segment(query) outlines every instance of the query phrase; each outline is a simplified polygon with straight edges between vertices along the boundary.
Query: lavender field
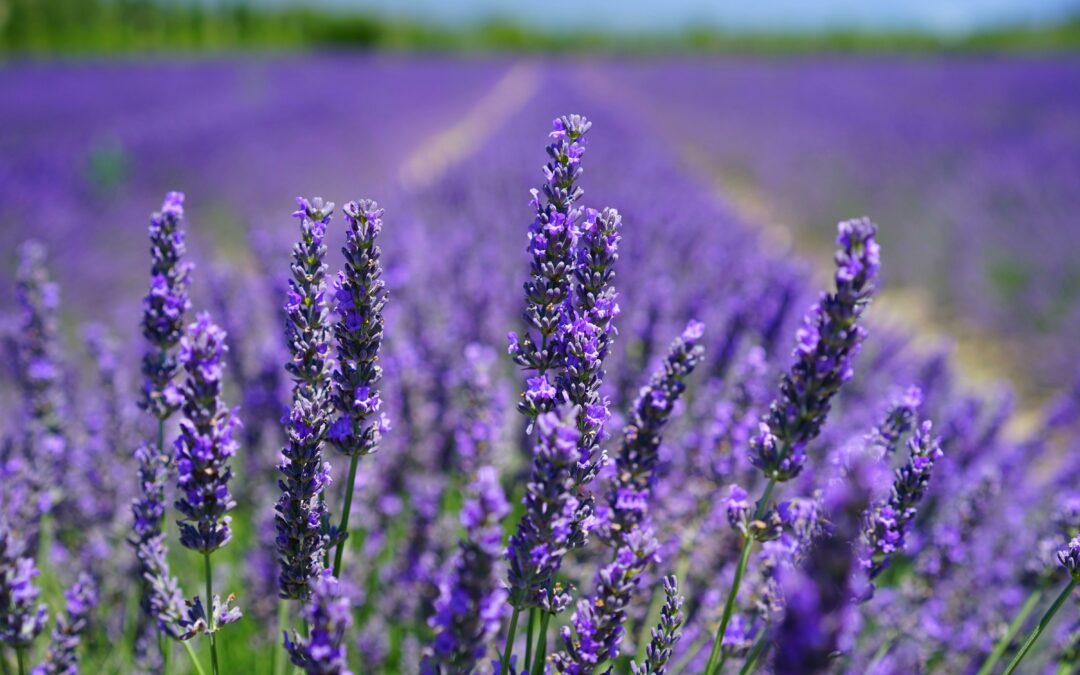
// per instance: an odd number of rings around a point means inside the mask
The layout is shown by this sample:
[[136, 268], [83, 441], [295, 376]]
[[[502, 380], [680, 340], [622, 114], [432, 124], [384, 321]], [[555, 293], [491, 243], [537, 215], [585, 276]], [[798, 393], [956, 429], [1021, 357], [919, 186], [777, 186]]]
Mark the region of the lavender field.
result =
[[330, 55], [0, 65], [0, 237], [4, 358], [0, 438], [0, 673], [94, 673], [1073, 673], [1080, 667], [1080, 492], [1080, 392], [1073, 383], [1080, 323], [1080, 191], [1080, 61], [1063, 57], [540, 59]]

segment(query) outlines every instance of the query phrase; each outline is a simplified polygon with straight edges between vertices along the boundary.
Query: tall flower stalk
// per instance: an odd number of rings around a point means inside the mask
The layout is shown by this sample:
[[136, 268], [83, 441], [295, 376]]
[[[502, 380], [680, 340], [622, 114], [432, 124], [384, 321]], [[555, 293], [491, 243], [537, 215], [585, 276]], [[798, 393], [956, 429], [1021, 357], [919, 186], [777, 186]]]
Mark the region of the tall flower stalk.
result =
[[202, 312], [189, 327], [180, 344], [179, 363], [185, 368], [186, 378], [182, 389], [184, 418], [180, 422], [180, 433], [175, 443], [178, 490], [180, 494], [175, 505], [182, 517], [179, 523], [181, 545], [203, 555], [206, 587], [205, 629], [210, 639], [212, 669], [215, 675], [219, 672], [216, 635], [221, 626], [241, 618], [238, 610], [228, 608], [229, 600], [222, 602], [213, 594], [211, 555], [231, 540], [231, 517], [227, 515], [236, 505], [229, 492], [228, 484], [232, 476], [229, 460], [235, 455], [238, 445], [235, 439], [240, 424], [233, 411], [227, 408], [221, 396], [225, 351], [225, 333], [212, 322], [208, 314]]
[[[767, 512], [776, 484], [792, 479], [800, 473], [806, 460], [806, 446], [817, 437], [830, 411], [832, 399], [853, 374], [853, 361], [867, 332], [858, 322], [870, 301], [880, 261], [875, 225], [867, 219], [840, 222], [837, 243], [840, 247], [836, 254], [835, 292], [823, 294], [806, 316], [797, 334], [794, 365], [781, 379], [779, 395], [771, 404], [750, 444], [751, 463], [763, 473], [767, 482], [756, 505], [752, 521], [759, 521]], [[744, 533], [742, 548], [705, 669], [705, 675], [714, 675], [719, 668], [722, 642], [732, 615], [755, 537], [753, 528]]]
[[169, 192], [160, 211], [152, 215], [149, 230], [151, 259], [150, 288], [143, 301], [142, 331], [148, 345], [142, 360], [143, 385], [140, 406], [154, 417], [157, 437], [151, 442], [141, 444], [134, 454], [138, 463], [139, 493], [132, 503], [133, 533], [130, 543], [135, 549], [143, 579], [142, 604], [145, 615], [156, 625], [158, 630], [173, 637], [180, 635], [179, 624], [184, 615], [183, 598], [167, 564], [167, 549], [162, 524], [165, 513], [165, 489], [173, 463], [171, 454], [164, 450], [166, 420], [181, 406], [182, 398], [175, 381], [178, 370], [177, 348], [183, 334], [185, 314], [191, 305], [188, 295], [191, 265], [182, 260], [185, 250], [183, 193]]
[[307, 628], [306, 635], [293, 634], [284, 636], [284, 645], [293, 663], [310, 675], [351, 675], [348, 665], [345, 644], [346, 633], [352, 625], [353, 619], [349, 599], [337, 578], [326, 571], [312, 584], [310, 594], [303, 610], [303, 616]]
[[389, 430], [388, 418], [381, 411], [382, 402], [377, 387], [383, 371], [378, 362], [384, 327], [383, 310], [386, 300], [385, 283], [382, 279], [381, 252], [376, 240], [382, 229], [382, 211], [372, 199], [346, 203], [344, 210], [347, 222], [346, 242], [342, 250], [345, 258], [344, 270], [340, 272], [334, 290], [338, 319], [334, 327], [337, 349], [337, 367], [333, 374], [333, 403], [339, 415], [328, 431], [328, 438], [337, 449], [349, 458], [350, 463], [345, 485], [340, 524], [330, 532], [329, 546], [335, 547], [332, 572], [335, 577], [340, 575], [359, 458], [375, 452], [382, 434]]
[[27, 555], [25, 543], [4, 519], [0, 517], [0, 642], [14, 649], [18, 660], [20, 675], [25, 675], [25, 661], [27, 651], [39, 634], [44, 630], [48, 617], [46, 605], [37, 602], [40, 592], [33, 580], [39, 574], [33, 558]]
[[50, 645], [45, 660], [33, 670], [34, 675], [70, 675], [78, 672], [78, 658], [77, 653], [82, 637], [90, 624], [90, 616], [97, 604], [96, 583], [90, 575], [82, 572], [70, 589], [65, 592], [65, 613], [59, 616], [52, 632]]
[[[528, 329], [520, 339], [513, 331], [509, 335], [509, 352], [516, 363], [530, 372], [518, 408], [533, 423], [542, 415], [565, 403], [574, 405], [577, 459], [567, 467], [569, 479], [564, 488], [574, 494], [574, 514], [563, 513], [569, 533], [559, 537], [573, 548], [585, 545], [593, 509], [592, 497], [583, 490], [594, 479], [603, 458], [600, 448], [610, 403], [599, 394], [604, 375], [603, 364], [615, 337], [613, 322], [619, 311], [612, 282], [620, 237], [621, 217], [615, 209], [584, 210], [577, 204], [584, 192], [578, 184], [590, 121], [576, 114], [555, 119], [547, 150], [550, 160], [544, 168], [543, 198], [535, 189], [530, 203], [536, 213], [529, 230], [530, 278], [525, 284], [524, 319]], [[538, 526], [523, 519], [506, 555], [511, 559], [510, 602], [513, 609], [502, 664], [503, 674], [508, 669], [518, 617], [522, 611], [531, 611], [530, 624], [538, 610], [541, 614], [536, 663], [544, 662], [547, 628], [551, 615], [562, 612], [570, 597], [552, 585], [554, 573], [540, 572], [536, 577], [547, 581], [547, 588], [532, 589], [534, 571], [550, 566], [557, 572], [564, 552], [536, 566], [520, 548], [534, 534], [524, 530]], [[534, 459], [530, 486], [549, 482], [536, 472], [545, 466]]]
[[644, 657], [640, 664], [636, 661], [631, 663], [631, 675], [664, 675], [674, 647], [681, 638], [681, 627], [683, 622], [682, 607], [685, 599], [679, 594], [677, 579], [673, 574], [664, 578], [663, 587], [665, 598], [661, 611], [658, 625], [652, 628], [651, 639], [645, 651]]
[[279, 469], [282, 475], [275, 519], [279, 568], [279, 588], [282, 599], [304, 600], [309, 595], [311, 584], [321, 575], [326, 545], [324, 522], [327, 516], [323, 493], [329, 481], [329, 465], [323, 459], [323, 443], [328, 426], [331, 407], [329, 386], [330, 380], [329, 326], [327, 322], [325, 244], [324, 239], [334, 205], [317, 198], [310, 201], [300, 198], [298, 202], [300, 209], [293, 214], [300, 220], [301, 239], [293, 248], [292, 272], [285, 308], [287, 314], [286, 335], [291, 358], [286, 367], [293, 379], [292, 406], [285, 428], [287, 442]]

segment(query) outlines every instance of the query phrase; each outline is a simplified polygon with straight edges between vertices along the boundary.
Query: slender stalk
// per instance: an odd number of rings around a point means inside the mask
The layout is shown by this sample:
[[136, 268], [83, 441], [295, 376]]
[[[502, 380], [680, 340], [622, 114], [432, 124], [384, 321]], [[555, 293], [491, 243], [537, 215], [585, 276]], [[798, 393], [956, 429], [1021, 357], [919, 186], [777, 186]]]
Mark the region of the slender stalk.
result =
[[1043, 632], [1052, 621], [1054, 617], [1069, 596], [1080, 580], [1074, 577], [1070, 581], [1068, 585], [1063, 589], [1049, 609], [1045, 612], [1039, 622], [1005, 670], [1003, 675], [1011, 675]]
[[216, 633], [215, 618], [213, 608], [212, 575], [210, 553], [204, 555], [205, 564], [206, 592], [207, 599], [206, 608], [208, 620], [208, 629], [211, 653], [212, 671], [213, 675], [218, 675], [219, 671], [216, 641]]
[[[277, 624], [277, 639], [288, 631], [288, 600], [281, 598], [278, 603]], [[273, 650], [273, 671], [274, 675], [284, 675], [287, 665], [288, 658], [286, 658], [283, 644], [278, 645], [282, 648]]]
[[516, 607], [513, 608], [506, 641], [500, 667], [500, 675], [508, 675], [510, 660], [512, 656], [514, 639], [515, 637], [520, 610]]
[[764, 629], [757, 639], [751, 650], [748, 654], [738, 675], [748, 675], [754, 671], [757, 661], [760, 657], [767, 643], [768, 631]]
[[[635, 660], [640, 663], [644, 662], [650, 641], [650, 630], [657, 625], [664, 602], [666, 598], [660, 585], [654, 588], [649, 609], [645, 621], [640, 628], [637, 641], [638, 647]], [[681, 582], [686, 579], [690, 564], [690, 555], [700, 527], [700, 520], [696, 520], [692, 526], [686, 531], [681, 541], [679, 556], [675, 571], [676, 578]]]
[[537, 648], [532, 670], [533, 675], [543, 675], [546, 660], [547, 638], [547, 631], [551, 613], [541, 610], [542, 614], [539, 634], [537, 638]]
[[24, 648], [20, 647], [15, 647], [18, 671], [19, 675], [26, 675], [25, 661], [25, 657]]
[[351, 458], [348, 478], [345, 488], [345, 494], [339, 530], [339, 534], [342, 538], [337, 544], [332, 572], [333, 576], [338, 577], [340, 573], [350, 513], [359, 458], [359, 454], [353, 454]]
[[534, 626], [537, 610], [534, 606], [530, 611], [527, 623], [526, 632], [526, 645], [525, 660], [523, 666], [523, 672], [529, 672], [532, 662], [532, 654]]
[[190, 643], [190, 640], [181, 641], [185, 648], [198, 675], [205, 675], [205, 672]]
[[1044, 588], [1037, 588], [1030, 594], [1009, 626], [1006, 632], [999, 640], [979, 670], [977, 675], [989, 675], [999, 660], [1003, 656], [1016, 635], [1023, 626], [1026, 620], [1044, 594]]
[[[717, 672], [721, 651], [722, 641], [734, 610], [736, 599], [748, 562], [754, 539], [747, 534], [744, 539], [740, 557], [724, 608], [720, 623], [715, 636], [705, 671], [705, 675], [713, 675]], [[757, 504], [753, 520], [759, 520], [764, 514], [769, 499], [776, 484], [776, 479], [770, 479], [766, 486], [762, 495]]]

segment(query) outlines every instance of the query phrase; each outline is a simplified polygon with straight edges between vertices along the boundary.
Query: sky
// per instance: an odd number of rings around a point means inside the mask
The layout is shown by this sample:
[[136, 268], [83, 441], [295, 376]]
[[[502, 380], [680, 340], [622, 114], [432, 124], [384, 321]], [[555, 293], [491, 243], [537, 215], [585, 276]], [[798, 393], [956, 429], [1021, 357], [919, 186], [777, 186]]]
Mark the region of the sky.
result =
[[[668, 31], [703, 25], [730, 29], [777, 30], [818, 30], [835, 28], [886, 29], [912, 29], [943, 33], [959, 33], [1006, 24], [1050, 22], [1064, 16], [1080, 14], [1080, 0], [538, 0], [304, 0], [308, 3], [351, 9], [359, 8], [377, 11], [381, 14], [455, 24], [495, 17], [507, 18], [521, 24], [556, 29], [581, 25], [618, 31]], [[288, 3], [294, 0], [272, 0], [281, 3]]]

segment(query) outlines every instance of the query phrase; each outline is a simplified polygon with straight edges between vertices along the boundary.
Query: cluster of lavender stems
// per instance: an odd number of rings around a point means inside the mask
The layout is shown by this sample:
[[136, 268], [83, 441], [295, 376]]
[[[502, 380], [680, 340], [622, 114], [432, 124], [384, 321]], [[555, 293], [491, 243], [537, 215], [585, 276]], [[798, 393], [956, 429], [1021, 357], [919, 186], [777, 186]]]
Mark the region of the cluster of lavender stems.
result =
[[[779, 395], [770, 406], [750, 444], [750, 461], [766, 476], [767, 482], [755, 508], [753, 521], [760, 521], [766, 512], [775, 486], [798, 475], [806, 461], [805, 446], [818, 436], [830, 410], [832, 398], [853, 375], [852, 363], [867, 332], [858, 322], [870, 301], [880, 261], [875, 225], [866, 219], [841, 222], [838, 229], [834, 292], [823, 294], [804, 319], [802, 328], [798, 331], [794, 365], [781, 379]], [[755, 537], [748, 531], [744, 536], [740, 555], [705, 669], [705, 675], [716, 675], [721, 665], [721, 649]]]
[[[603, 364], [615, 337], [614, 320], [620, 311], [612, 284], [620, 239], [621, 217], [615, 209], [584, 210], [577, 204], [585, 192], [578, 184], [590, 121], [576, 114], [554, 119], [542, 193], [534, 190], [531, 205], [536, 213], [529, 230], [530, 278], [525, 284], [525, 335], [509, 334], [509, 351], [515, 363], [534, 374], [528, 379], [518, 407], [532, 425], [547, 414], [526, 492], [526, 511], [508, 545], [511, 620], [501, 664], [503, 675], [509, 670], [519, 613], [530, 611], [526, 662], [532, 657], [532, 625], [540, 613], [538, 642], [533, 669], [543, 669], [550, 617], [564, 610], [570, 597], [557, 586], [555, 579], [566, 553], [587, 543], [593, 508], [592, 497], [584, 492], [604, 460], [599, 451], [610, 406], [599, 392], [604, 375]], [[569, 405], [559, 418], [550, 411]], [[575, 418], [572, 426], [566, 418], [568, 414]]]

